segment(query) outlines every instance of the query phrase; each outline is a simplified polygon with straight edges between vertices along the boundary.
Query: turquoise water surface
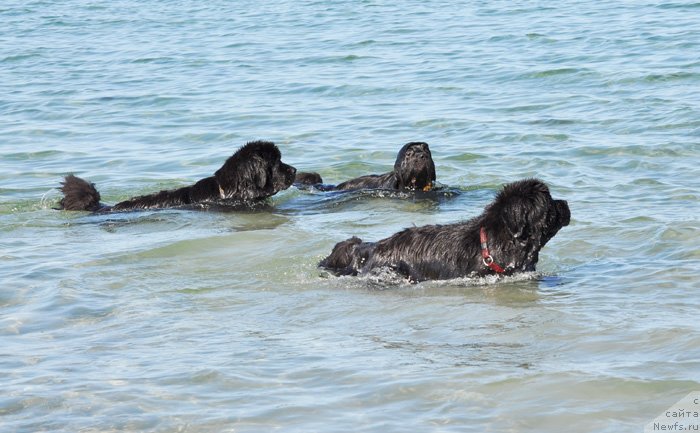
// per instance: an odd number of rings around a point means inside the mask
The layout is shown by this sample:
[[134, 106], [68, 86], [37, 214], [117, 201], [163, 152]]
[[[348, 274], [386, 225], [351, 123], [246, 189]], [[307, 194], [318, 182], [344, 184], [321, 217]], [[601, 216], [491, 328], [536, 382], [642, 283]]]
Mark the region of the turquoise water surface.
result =
[[[605, 1], [548, 2], [336, 1], [225, 2], [68, 0], [59, 2], [3, 0], [0, 13], [0, 432], [133, 432], [635, 432], [700, 385], [700, 4], [691, 2]], [[537, 274], [502, 279], [390, 284], [374, 278], [336, 278], [315, 267], [336, 242], [352, 235], [377, 241], [407, 226], [461, 221], [479, 214], [502, 184], [527, 177], [540, 177], [571, 206], [572, 221], [541, 251]], [[302, 170], [316, 170], [330, 183], [391, 169], [397, 150], [408, 141], [430, 142], [439, 181], [461, 193], [436, 199], [379, 193], [337, 195], [289, 189], [273, 197], [269, 210], [225, 213], [174, 210], [106, 215], [55, 211], [61, 177], [70, 172], [95, 182], [107, 204], [148, 192], [185, 185], [210, 174], [241, 145], [256, 138], [277, 142], [286, 162]]]

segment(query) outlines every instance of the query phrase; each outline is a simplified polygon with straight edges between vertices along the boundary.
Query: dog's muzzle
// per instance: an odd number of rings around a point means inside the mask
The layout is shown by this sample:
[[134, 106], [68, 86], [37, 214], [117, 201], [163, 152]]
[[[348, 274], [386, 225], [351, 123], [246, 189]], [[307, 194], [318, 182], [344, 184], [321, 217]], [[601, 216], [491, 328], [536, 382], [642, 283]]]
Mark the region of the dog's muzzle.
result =
[[285, 182], [287, 185], [291, 185], [294, 181], [297, 172], [296, 168], [290, 165], [284, 164], [283, 168], [285, 172]]
[[564, 200], [555, 200], [555, 204], [557, 211], [559, 215], [560, 222], [563, 227], [569, 225], [570, 221], [571, 214], [569, 209], [568, 202]]

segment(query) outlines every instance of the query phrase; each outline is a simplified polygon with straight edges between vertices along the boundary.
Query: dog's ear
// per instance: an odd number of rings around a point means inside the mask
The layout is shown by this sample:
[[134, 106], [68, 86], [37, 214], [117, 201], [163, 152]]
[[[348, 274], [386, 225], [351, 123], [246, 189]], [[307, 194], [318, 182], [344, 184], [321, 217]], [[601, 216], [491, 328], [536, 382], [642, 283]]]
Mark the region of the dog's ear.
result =
[[541, 181], [534, 179], [529, 179], [517, 182], [506, 185], [498, 195], [494, 203], [493, 209], [513, 238], [523, 240], [544, 229], [548, 200], [551, 200], [548, 187]]
[[393, 171], [395, 175], [395, 183], [394, 188], [399, 189], [403, 188], [406, 184], [406, 179], [404, 179], [404, 165], [406, 156], [406, 152], [410, 144], [410, 142], [401, 148], [398, 153], [395, 161]]
[[522, 240], [530, 236], [533, 228], [533, 224], [537, 219], [537, 209], [531, 206], [527, 201], [521, 200], [514, 200], [505, 205], [500, 216], [503, 223], [510, 234], [514, 239]]
[[394, 165], [394, 169], [397, 173], [401, 171], [402, 165], [406, 157], [406, 153], [409, 147], [410, 147], [414, 144], [412, 143], [407, 143], [400, 149], [397, 155]]
[[255, 156], [252, 161], [253, 163], [251, 169], [252, 173], [252, 177], [254, 182], [255, 187], [262, 191], [268, 183], [269, 174], [273, 168], [270, 166], [274, 164], [274, 162], [269, 160], [265, 160], [259, 156]]

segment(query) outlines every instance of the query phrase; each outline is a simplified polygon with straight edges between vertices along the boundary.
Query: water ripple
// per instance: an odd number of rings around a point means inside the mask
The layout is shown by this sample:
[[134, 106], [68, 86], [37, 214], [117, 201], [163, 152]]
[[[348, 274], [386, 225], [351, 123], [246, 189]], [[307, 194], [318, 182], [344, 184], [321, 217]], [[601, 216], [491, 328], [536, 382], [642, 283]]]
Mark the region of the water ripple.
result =
[[[700, 384], [697, 293], [700, 111], [697, 2], [584, 2], [541, 5], [506, 2], [248, 2], [61, 2], [8, 0], [0, 8], [0, 117], [0, 331], [2, 335], [0, 416], [7, 431], [397, 431], [635, 431]], [[453, 223], [480, 214], [502, 184], [524, 177], [540, 177], [572, 208], [572, 221], [541, 252], [537, 273], [516, 278], [463, 279], [415, 284], [378, 278], [332, 278], [315, 266], [338, 241], [353, 235], [375, 241], [412, 225]], [[397, 150], [408, 141], [429, 141], [443, 190], [429, 194], [373, 192], [331, 193], [291, 188], [251, 212], [193, 212], [178, 210], [104, 216], [53, 211], [62, 175], [73, 172], [96, 182], [105, 202], [188, 184], [213, 173], [244, 141], [267, 138], [279, 144], [284, 160], [303, 170], [317, 170], [329, 183], [392, 169]]]

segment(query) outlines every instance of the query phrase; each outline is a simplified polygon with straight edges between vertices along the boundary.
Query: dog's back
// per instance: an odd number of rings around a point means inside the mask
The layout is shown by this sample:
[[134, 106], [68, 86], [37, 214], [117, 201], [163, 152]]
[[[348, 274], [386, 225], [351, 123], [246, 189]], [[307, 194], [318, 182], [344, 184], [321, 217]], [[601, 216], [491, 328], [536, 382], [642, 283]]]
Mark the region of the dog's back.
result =
[[379, 175], [366, 175], [343, 182], [337, 185], [334, 189], [339, 190], [375, 189], [399, 189], [397, 180], [394, 171]]

